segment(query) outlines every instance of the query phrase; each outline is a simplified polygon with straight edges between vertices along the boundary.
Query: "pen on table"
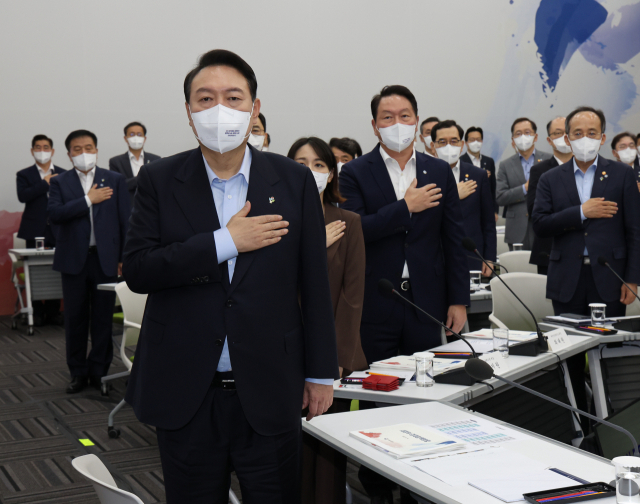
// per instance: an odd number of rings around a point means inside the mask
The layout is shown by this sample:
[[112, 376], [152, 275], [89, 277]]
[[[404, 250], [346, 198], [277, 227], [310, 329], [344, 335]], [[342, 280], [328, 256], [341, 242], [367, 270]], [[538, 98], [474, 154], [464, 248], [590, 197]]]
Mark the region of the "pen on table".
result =
[[537, 502], [544, 503], [556, 501], [561, 500], [577, 498], [585, 497], [589, 496], [590, 497], [594, 495], [605, 493], [605, 492], [584, 491], [586, 492], [582, 492], [575, 494], [571, 494], [542, 499], [537, 500]]
[[384, 374], [380, 373], [368, 372], [367, 370], [366, 374], [375, 376], [379, 376], [392, 377], [397, 378], [397, 376], [393, 375]]

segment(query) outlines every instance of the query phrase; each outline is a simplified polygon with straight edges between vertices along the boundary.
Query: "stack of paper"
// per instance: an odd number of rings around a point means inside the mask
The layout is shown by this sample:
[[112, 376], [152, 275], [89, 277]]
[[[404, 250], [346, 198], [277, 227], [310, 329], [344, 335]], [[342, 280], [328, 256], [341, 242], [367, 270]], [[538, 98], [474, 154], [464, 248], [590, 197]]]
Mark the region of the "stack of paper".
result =
[[436, 430], [407, 423], [372, 429], [349, 432], [350, 436], [374, 447], [397, 458], [413, 457], [430, 453], [455, 450], [464, 447], [464, 443], [459, 441]]
[[389, 359], [375, 362], [370, 365], [373, 370], [374, 368], [387, 370], [394, 370], [415, 371], [416, 367], [415, 360], [415, 356], [399, 356]]
[[[527, 331], [509, 330], [509, 340], [518, 342], [527, 341], [537, 338], [537, 333], [535, 332]], [[492, 329], [481, 329], [476, 331], [468, 333], [464, 333], [463, 336], [472, 338], [487, 339], [493, 339], [493, 333]]]

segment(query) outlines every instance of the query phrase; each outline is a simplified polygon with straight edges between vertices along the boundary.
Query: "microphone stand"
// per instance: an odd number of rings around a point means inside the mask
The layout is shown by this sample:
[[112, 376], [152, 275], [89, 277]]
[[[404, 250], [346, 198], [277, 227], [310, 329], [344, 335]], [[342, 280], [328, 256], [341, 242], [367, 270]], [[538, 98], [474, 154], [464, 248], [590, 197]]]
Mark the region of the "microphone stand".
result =
[[[613, 325], [616, 329], [629, 331], [632, 332], [636, 332], [640, 331], [640, 321], [637, 317], [632, 319], [627, 319], [619, 322]], [[627, 288], [631, 292], [632, 292], [637, 299], [640, 300], [640, 296], [631, 289], [630, 287], [623, 279], [610, 265], [603, 256], [602, 256], [597, 259], [599, 264], [607, 267]]]

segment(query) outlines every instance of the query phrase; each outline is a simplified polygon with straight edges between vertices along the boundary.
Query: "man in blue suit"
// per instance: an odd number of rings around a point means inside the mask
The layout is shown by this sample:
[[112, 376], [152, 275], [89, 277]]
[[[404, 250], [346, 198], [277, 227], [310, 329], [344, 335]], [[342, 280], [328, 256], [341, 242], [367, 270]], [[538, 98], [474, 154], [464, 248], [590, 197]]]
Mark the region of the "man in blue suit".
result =
[[[125, 179], [122, 175], [97, 167], [97, 137], [89, 131], [77, 130], [68, 135], [65, 144], [74, 169], [52, 179], [48, 208], [51, 221], [57, 226], [57, 240], [53, 269], [62, 273], [63, 295], [65, 308], [66, 356], [72, 380], [67, 389], [67, 394], [81, 391], [89, 381], [96, 387], [100, 386], [101, 377], [107, 374], [112, 358], [111, 327], [115, 293], [96, 289], [98, 284], [115, 282], [121, 269], [122, 253], [130, 212], [130, 202]], [[91, 336], [91, 350], [87, 357], [87, 343], [89, 332]]]
[[598, 154], [599, 148], [605, 141], [605, 118], [603, 112], [587, 107], [581, 107], [572, 112], [566, 119], [566, 142], [571, 145], [574, 156], [572, 160], [544, 174], [538, 184], [533, 217], [535, 233], [543, 237], [553, 237], [547, 279], [547, 297], [552, 300], [555, 313], [575, 313], [589, 315], [589, 303], [607, 303], [607, 316], [621, 316], [635, 297], [607, 268], [598, 263], [598, 257], [603, 256], [617, 273], [625, 279], [636, 293], [640, 277], [640, 264], [637, 259], [640, 255], [640, 198], [632, 171], [624, 164], [602, 158]]
[[[440, 345], [441, 327], [397, 298], [388, 299], [378, 292], [377, 282], [383, 278], [390, 280], [399, 292], [456, 331], [460, 331], [466, 320], [466, 306], [470, 301], [469, 279], [467, 257], [461, 243], [465, 235], [457, 185], [451, 169], [445, 162], [415, 151], [414, 140], [419, 123], [417, 102], [410, 90], [401, 85], [385, 86], [371, 101], [372, 127], [380, 142], [371, 152], [346, 164], [340, 174], [340, 192], [347, 199], [342, 208], [361, 214], [366, 250], [365, 293], [361, 329], [362, 348], [369, 363], [401, 354], [408, 355]], [[363, 467], [358, 475], [373, 502], [390, 502], [392, 483]]]
[[[478, 251], [489, 261], [495, 262], [496, 258], [497, 241], [494, 209], [494, 200], [491, 194], [489, 179], [485, 170], [468, 163], [462, 162], [460, 155], [465, 142], [462, 140], [463, 130], [454, 120], [446, 120], [435, 125], [431, 131], [437, 157], [450, 165], [455, 178], [462, 209], [463, 225], [466, 235], [474, 240]], [[469, 270], [475, 270], [482, 271], [482, 275], [488, 277], [492, 275], [490, 268], [479, 259], [474, 256], [468, 258]]]
[[495, 211], [494, 219], [497, 223], [498, 218], [499, 206], [496, 201], [496, 171], [494, 159], [486, 155], [481, 154], [483, 142], [483, 130], [481, 127], [471, 126], [466, 130], [464, 138], [467, 146], [467, 152], [460, 157], [461, 162], [471, 164], [476, 167], [484, 169], [489, 180], [492, 197], [494, 201]]
[[[40, 134], [33, 137], [31, 152], [36, 164], [17, 172], [17, 195], [20, 202], [25, 204], [17, 237], [25, 239], [27, 248], [35, 248], [35, 237], [45, 237], [45, 247], [55, 247], [55, 236], [47, 215], [47, 208], [50, 184], [50, 180], [66, 170], [53, 165], [51, 159], [55, 151], [53, 147], [53, 141], [45, 135]], [[34, 325], [39, 326], [46, 322], [61, 323], [60, 306], [60, 300], [56, 299], [33, 302], [33, 309]]]

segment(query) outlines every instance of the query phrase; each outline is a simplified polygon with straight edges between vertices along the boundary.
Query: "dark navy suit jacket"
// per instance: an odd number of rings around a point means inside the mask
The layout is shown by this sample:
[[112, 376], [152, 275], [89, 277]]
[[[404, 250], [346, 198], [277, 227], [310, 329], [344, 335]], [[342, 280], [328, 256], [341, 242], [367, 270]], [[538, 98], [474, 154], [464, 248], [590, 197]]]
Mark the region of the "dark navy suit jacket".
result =
[[[31, 240], [37, 237], [45, 237], [49, 241], [55, 241], [53, 234], [47, 236], [51, 231], [48, 227], [48, 219], [47, 212], [49, 185], [46, 181], [41, 178], [38, 166], [34, 165], [17, 172], [17, 190], [18, 200], [25, 205], [17, 237], [27, 240]], [[59, 175], [67, 171], [54, 165], [53, 168], [54, 173]]]
[[[79, 274], [84, 266], [89, 252], [91, 225], [88, 206], [85, 199], [85, 194], [76, 170], [72, 169], [57, 177], [52, 177], [48, 208], [51, 222], [57, 225], [57, 238], [53, 269], [68, 274]], [[119, 174], [97, 167], [93, 183], [101, 187], [110, 187], [114, 191], [110, 199], [91, 206], [98, 257], [104, 274], [108, 276], [116, 276], [118, 263], [122, 261], [122, 253], [130, 212], [130, 201], [124, 177]]]
[[[488, 177], [491, 193], [493, 200], [495, 209], [494, 212], [498, 214], [499, 207], [496, 202], [496, 174], [495, 163], [494, 159], [485, 155], [481, 155], [481, 168], [490, 172], [490, 177]], [[467, 152], [460, 157], [460, 162], [468, 163], [474, 166], [472, 162], [470, 154]]]
[[289, 222], [288, 233], [276, 244], [238, 255], [231, 284], [226, 261], [219, 265], [213, 233], [220, 225], [201, 150], [197, 148], [158, 161], [141, 169], [124, 255], [123, 273], [129, 287], [135, 292], [149, 293], [126, 398], [141, 421], [161, 428], [176, 429], [183, 426], [194, 416], [205, 397], [213, 379], [226, 335], [238, 396], [250, 425], [261, 435], [273, 435], [299, 428], [305, 378], [338, 378], [338, 366], [333, 311], [328, 277], [325, 224], [317, 187], [309, 169], [283, 156], [252, 150], [247, 199], [251, 204], [250, 216], [277, 214]]
[[[127, 188], [130, 194], [132, 205], [137, 186], [137, 177], [134, 176], [132, 170], [128, 151], [123, 154], [114, 157], [109, 160], [109, 170], [122, 174], [126, 180]], [[160, 156], [144, 151], [144, 164], [146, 165], [161, 158]]]
[[614, 270], [628, 282], [640, 284], [640, 197], [633, 173], [629, 166], [599, 157], [591, 198], [601, 197], [618, 204], [618, 212], [611, 218], [589, 219], [581, 222], [580, 209], [581, 204], [575, 180], [573, 160], [547, 172], [540, 178], [534, 206], [533, 225], [535, 233], [542, 237], [553, 237], [547, 280], [547, 298], [564, 303], [569, 302], [575, 293], [581, 270], [585, 244], [591, 259], [591, 266], [598, 291], [604, 302], [612, 302], [620, 299], [622, 283], [605, 267], [598, 264], [597, 259], [603, 255]]
[[[539, 181], [542, 175], [548, 171], [559, 166], [555, 156], [533, 166], [530, 171], [529, 184], [526, 199], [528, 214], [532, 216]], [[548, 267], [550, 254], [552, 246], [553, 237], [541, 237], [535, 234], [533, 243], [531, 249], [530, 264], [546, 267]]]
[[[407, 260], [414, 302], [440, 320], [445, 320], [448, 307], [452, 305], [470, 305], [469, 278], [466, 253], [461, 244], [465, 234], [462, 223], [462, 212], [455, 179], [449, 165], [441, 160], [416, 152], [416, 176], [419, 188], [434, 182], [441, 190], [443, 195], [438, 206], [410, 215], [404, 198], [398, 201], [378, 144], [372, 151], [344, 165], [340, 174], [340, 192], [348, 200], [340, 207], [360, 214], [366, 249], [365, 294], [362, 321], [369, 323], [379, 323], [388, 319], [397, 300], [384, 297], [378, 291], [377, 282], [383, 278], [390, 280], [399, 289], [405, 260]], [[425, 322], [430, 319], [418, 312], [418, 317]]]
[[[474, 240], [478, 251], [489, 261], [496, 261], [497, 238], [494, 211], [494, 200], [491, 195], [488, 178], [485, 170], [476, 167], [468, 163], [460, 162], [460, 181], [475, 180], [477, 184], [476, 191], [461, 201], [464, 229], [466, 235]], [[468, 257], [469, 270], [482, 270], [482, 262], [476, 258]]]

